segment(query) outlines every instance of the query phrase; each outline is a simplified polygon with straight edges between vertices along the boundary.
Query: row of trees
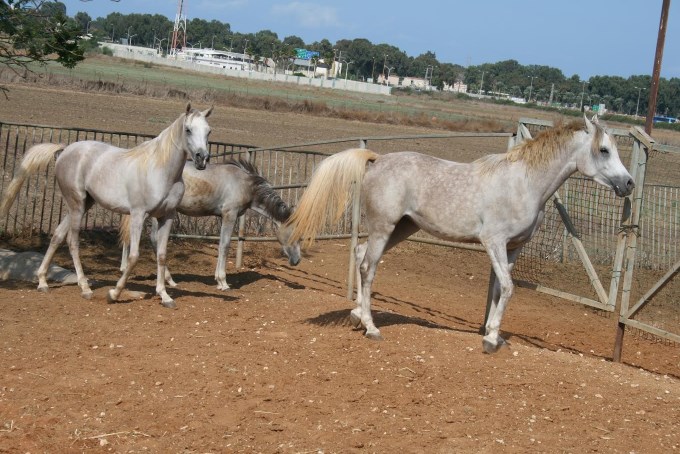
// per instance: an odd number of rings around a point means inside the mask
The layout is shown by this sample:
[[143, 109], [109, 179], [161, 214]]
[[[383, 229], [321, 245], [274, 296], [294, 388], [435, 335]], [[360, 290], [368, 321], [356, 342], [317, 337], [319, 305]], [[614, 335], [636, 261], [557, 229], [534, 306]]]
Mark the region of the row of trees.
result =
[[[605, 104], [609, 110], [619, 113], [646, 116], [650, 76], [633, 76], [626, 79], [615, 76], [595, 76], [584, 82], [577, 74], [567, 78], [560, 69], [538, 65], [522, 65], [513, 60], [467, 67], [439, 61], [434, 52], [426, 52], [416, 57], [409, 56], [399, 48], [385, 43], [375, 44], [366, 39], [341, 39], [334, 44], [326, 39], [308, 44], [295, 34], [281, 39], [271, 29], [252, 33], [232, 32], [230, 24], [194, 18], [186, 24], [187, 45], [194, 47], [207, 47], [244, 53], [257, 58], [270, 57], [284, 67], [293, 58], [295, 47], [318, 51], [325, 61], [337, 60], [343, 64], [349, 78], [359, 80], [376, 80], [380, 74], [428, 78], [433, 86], [440, 88], [459, 82], [467, 83], [469, 93], [503, 94], [539, 103], [555, 103], [577, 106]], [[93, 19], [85, 13], [79, 11], [74, 17], [83, 31], [91, 32], [97, 39], [117, 41], [121, 38], [131, 39], [132, 44], [168, 49], [172, 38], [173, 23], [163, 15], [123, 14], [114, 13], [102, 18]], [[674, 78], [670, 80], [661, 79], [657, 112], [669, 115], [680, 114], [680, 79]]]
[[[409, 56], [399, 48], [385, 43], [374, 44], [366, 39], [341, 39], [334, 44], [326, 39], [309, 43], [294, 35], [280, 39], [275, 32], [264, 30], [254, 33], [232, 32], [230, 24], [195, 18], [186, 24], [187, 45], [194, 47], [208, 47], [246, 53], [257, 59], [263, 57], [272, 58], [284, 68], [289, 65], [296, 47], [317, 51], [326, 62], [334, 60], [342, 63], [348, 78], [359, 80], [376, 80], [380, 74], [427, 78], [437, 88], [463, 81], [468, 85], [468, 92], [507, 95], [541, 103], [556, 103], [578, 106], [604, 103], [608, 109], [618, 113], [646, 115], [651, 76], [633, 76], [626, 79], [618, 76], [595, 76], [586, 81], [575, 75], [567, 78], [560, 69], [538, 65], [522, 65], [514, 60], [465, 67], [456, 64], [439, 62], [434, 52], [426, 52], [416, 57]], [[90, 42], [129, 40], [130, 44], [153, 47], [167, 52], [172, 38], [173, 22], [161, 15], [114, 13], [94, 19], [84, 12], [78, 12], [70, 18], [63, 3], [55, 1], [36, 2], [32, 0], [0, 0], [0, 57], [5, 64], [13, 67], [24, 65], [28, 61], [46, 61], [54, 59], [71, 68], [82, 59], [86, 40], [79, 40], [79, 36], [92, 35]], [[657, 113], [674, 116], [680, 115], [680, 79], [660, 80]]]
[[[577, 74], [566, 78], [559, 69], [536, 65], [522, 65], [513, 60], [467, 67], [464, 78], [470, 92], [490, 94], [501, 93], [539, 103], [551, 103], [575, 106], [605, 104], [608, 110], [623, 114], [646, 116], [648, 108], [649, 88], [651, 84], [651, 76], [641, 75], [625, 78], [617, 76], [594, 76], [587, 80], [581, 80]], [[661, 78], [656, 111], [661, 114], [675, 116], [680, 115], [680, 78], [665, 79]]]

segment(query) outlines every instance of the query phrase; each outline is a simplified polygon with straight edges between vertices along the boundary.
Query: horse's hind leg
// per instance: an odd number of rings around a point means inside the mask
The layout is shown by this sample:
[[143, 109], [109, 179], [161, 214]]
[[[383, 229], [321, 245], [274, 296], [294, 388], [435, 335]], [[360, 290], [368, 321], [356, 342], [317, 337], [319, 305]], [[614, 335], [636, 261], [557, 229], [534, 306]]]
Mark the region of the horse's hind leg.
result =
[[82, 218], [85, 212], [94, 204], [92, 199], [86, 198], [81, 205], [75, 208], [71, 207], [69, 211], [70, 223], [70, 227], [67, 239], [74, 266], [77, 276], [78, 284], [81, 290], [81, 296], [86, 299], [92, 298], [92, 291], [89, 286], [88, 281], [84, 273], [79, 254], [79, 236]]
[[[364, 259], [368, 244], [367, 242], [357, 245], [355, 252], [356, 262], [357, 266], [356, 273], [357, 291], [356, 308], [351, 311], [350, 316], [350, 322], [353, 326], [357, 327], [361, 326], [363, 299], [361, 289], [362, 288], [361, 265]], [[381, 255], [393, 247], [409, 237], [421, 229], [408, 217], [403, 217], [396, 225]]]
[[37, 272], [38, 282], [38, 290], [44, 292], [48, 292], [48, 286], [46, 278], [48, 270], [54, 255], [59, 246], [62, 244], [68, 233], [70, 226], [70, 216], [67, 214], [58, 225], [50, 241], [50, 244], [48, 248]]
[[231, 237], [238, 214], [237, 212], [226, 212], [228, 213], [223, 213], [221, 226], [219, 247], [218, 248], [218, 259], [215, 272], [215, 278], [218, 284], [217, 287], [220, 290], [229, 290], [230, 288], [226, 281], [226, 277], [227, 255], [230, 244]]
[[372, 284], [380, 258], [384, 252], [394, 228], [394, 225], [382, 224], [371, 229], [366, 245], [366, 250], [362, 261], [359, 267], [361, 286], [359, 292], [358, 299], [360, 299], [361, 323], [366, 329], [366, 337], [375, 340], [382, 340], [382, 336], [373, 321], [371, 311], [371, 290]]
[[362, 285], [361, 273], [360, 266], [364, 259], [367, 247], [367, 242], [356, 245], [355, 252], [356, 274], [356, 289], [357, 287], [356, 307], [350, 313], [350, 323], [357, 328], [361, 327], [362, 302], [363, 300], [361, 291]]

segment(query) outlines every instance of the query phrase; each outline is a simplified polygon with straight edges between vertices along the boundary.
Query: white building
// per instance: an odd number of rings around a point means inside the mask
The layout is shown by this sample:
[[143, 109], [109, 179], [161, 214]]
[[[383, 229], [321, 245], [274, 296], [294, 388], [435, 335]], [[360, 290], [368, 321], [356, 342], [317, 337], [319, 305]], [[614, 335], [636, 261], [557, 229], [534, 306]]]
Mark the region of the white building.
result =
[[246, 70], [255, 69], [255, 63], [251, 56], [246, 54], [226, 51], [221, 51], [213, 49], [191, 48], [184, 48], [180, 51], [169, 55], [168, 58], [183, 61], [187, 61], [202, 65], [210, 66], [224, 69], [241, 70]]

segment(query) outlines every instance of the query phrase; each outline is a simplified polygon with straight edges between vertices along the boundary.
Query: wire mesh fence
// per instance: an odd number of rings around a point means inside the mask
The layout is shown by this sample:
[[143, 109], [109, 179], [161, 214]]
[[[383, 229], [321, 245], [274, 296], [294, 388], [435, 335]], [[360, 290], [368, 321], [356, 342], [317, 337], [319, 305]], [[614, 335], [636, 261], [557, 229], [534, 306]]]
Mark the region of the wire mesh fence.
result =
[[[570, 235], [575, 234], [580, 240], [595, 270], [605, 286], [611, 277], [624, 208], [623, 200], [615, 196], [611, 191], [576, 173], [558, 191], [570, 224], [566, 226], [561, 213], [552, 201], [547, 202], [544, 223], [534, 238], [526, 245], [513, 273], [515, 278], [566, 292], [582, 292], [578, 296], [597, 300], [597, 294], [592, 285], [592, 277], [586, 273]], [[636, 277], [630, 290], [633, 298], [638, 298], [670, 267], [679, 260], [680, 220], [680, 152], [667, 145], [650, 150], [643, 196], [640, 221], [635, 231], [638, 236], [638, 252], [635, 257]], [[232, 159], [245, 159], [253, 163], [289, 206], [295, 206], [315, 168], [328, 153], [329, 144], [356, 143], [357, 138], [323, 142], [323, 148], [312, 145], [259, 149], [253, 146], [210, 142], [211, 161], [219, 163]], [[153, 137], [149, 135], [9, 123], [0, 123], [1, 196], [26, 152], [33, 144], [44, 142], [71, 143], [80, 140], [98, 140], [111, 143], [122, 148], [130, 148]], [[18, 199], [6, 217], [0, 220], [0, 232], [7, 235], [51, 234], [63, 215], [61, 196], [55, 183], [52, 163], [46, 171], [31, 178], [22, 189]], [[655, 326], [678, 326], [680, 290], [674, 282], [657, 294], [654, 302], [635, 316]], [[215, 217], [193, 218], [179, 215], [173, 227], [174, 235], [207, 238], [219, 238], [220, 220]], [[237, 234], [239, 238], [275, 240], [274, 225], [268, 220], [249, 209]], [[121, 216], [96, 206], [87, 215], [83, 223], [84, 230], [117, 230]], [[622, 161], [630, 167], [633, 140], [627, 130], [612, 130], [616, 136]], [[349, 237], [351, 230], [350, 207], [339, 223], [323, 232], [324, 237]], [[551, 126], [550, 122], [520, 119], [533, 135]], [[450, 134], [457, 138], [474, 137], [476, 141], [491, 138], [507, 140], [507, 134]], [[433, 237], [420, 233], [411, 237], [417, 241], [438, 243]], [[369, 138], [374, 142], [381, 140], [393, 144], [405, 139], [397, 137]], [[455, 147], [449, 147], [446, 158], [456, 160]], [[444, 135], [429, 137], [440, 140]]]

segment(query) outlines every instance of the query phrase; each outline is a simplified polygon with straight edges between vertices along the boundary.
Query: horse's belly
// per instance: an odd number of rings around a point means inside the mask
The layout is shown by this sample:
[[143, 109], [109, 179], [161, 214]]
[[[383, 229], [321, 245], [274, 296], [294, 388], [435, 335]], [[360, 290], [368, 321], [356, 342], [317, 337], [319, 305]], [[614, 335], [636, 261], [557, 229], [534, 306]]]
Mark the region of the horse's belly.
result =
[[446, 220], [434, 219], [418, 216], [410, 216], [413, 221], [425, 232], [441, 239], [459, 242], [479, 242], [479, 223], [472, 219], [453, 218]]

